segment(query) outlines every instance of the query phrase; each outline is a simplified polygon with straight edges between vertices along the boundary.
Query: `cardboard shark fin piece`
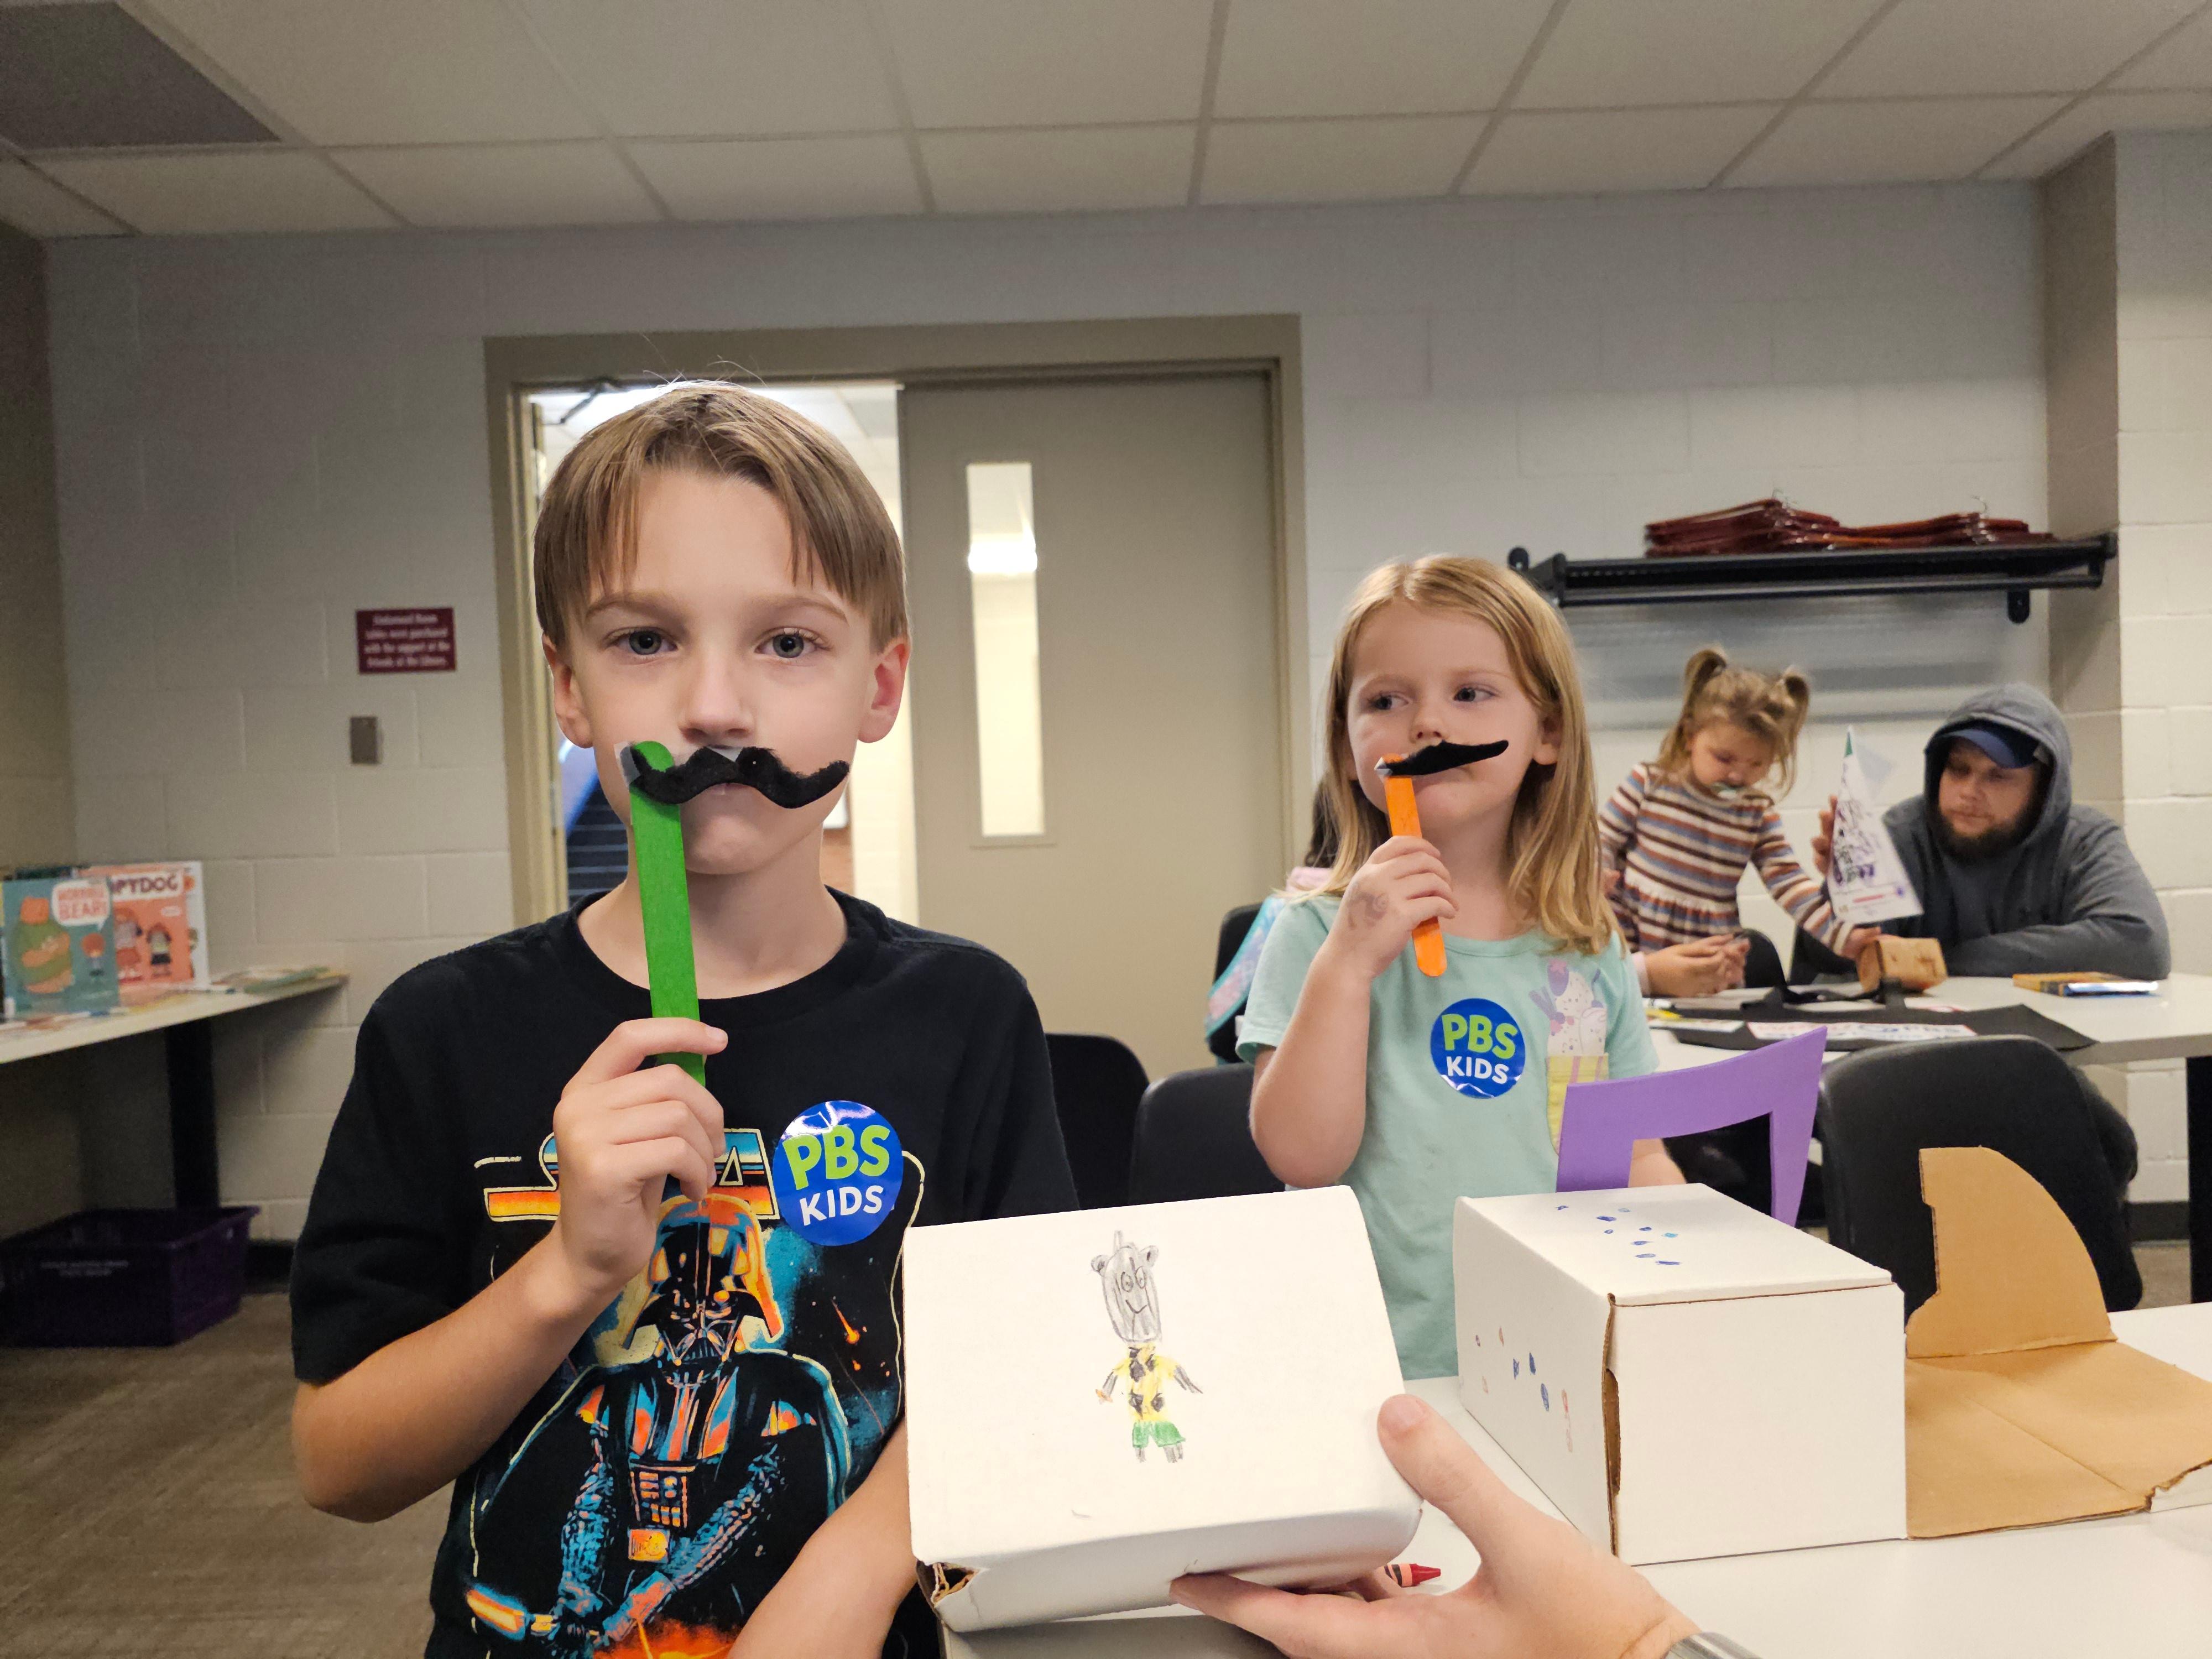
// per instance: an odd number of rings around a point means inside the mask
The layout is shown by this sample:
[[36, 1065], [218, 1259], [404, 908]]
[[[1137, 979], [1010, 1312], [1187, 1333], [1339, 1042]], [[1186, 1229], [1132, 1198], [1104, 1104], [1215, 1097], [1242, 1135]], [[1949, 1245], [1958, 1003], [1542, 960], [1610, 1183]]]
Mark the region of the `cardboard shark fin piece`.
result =
[[1930, 1537], [2128, 1512], [2179, 1501], [2212, 1502], [2212, 1384], [2115, 1340], [2088, 1254], [2055, 1200], [2020, 1167], [1988, 1147], [1924, 1148], [1921, 1154], [1923, 1194], [1934, 1215], [1938, 1289], [1906, 1323], [1907, 1511], [1910, 1536]]

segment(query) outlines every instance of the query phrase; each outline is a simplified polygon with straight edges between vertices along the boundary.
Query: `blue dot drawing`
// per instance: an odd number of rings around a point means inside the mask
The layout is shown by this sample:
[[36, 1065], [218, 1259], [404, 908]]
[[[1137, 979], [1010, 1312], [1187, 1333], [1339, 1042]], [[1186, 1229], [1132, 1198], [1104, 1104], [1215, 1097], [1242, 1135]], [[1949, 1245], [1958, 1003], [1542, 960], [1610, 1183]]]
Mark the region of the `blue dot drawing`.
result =
[[1549, 1407], [1548, 1389], [1547, 1385], [1540, 1384], [1540, 1395], [1545, 1410], [1548, 1411]]
[[1651, 1260], [1655, 1259], [1654, 1252], [1638, 1252], [1636, 1259], [1642, 1260]]
[[1638, 1231], [1644, 1232], [1648, 1232], [1653, 1230], [1651, 1226], [1647, 1224], [1639, 1227]]
[[1677, 1233], [1671, 1231], [1664, 1233], [1664, 1237], [1670, 1239], [1678, 1237]]
[[1535, 1360], [1532, 1352], [1528, 1358], [1528, 1370], [1531, 1376], [1535, 1375], [1537, 1368]]
[[1520, 1374], [1520, 1360], [1516, 1358], [1512, 1362], [1512, 1375], [1517, 1378]]
[[1603, 1230], [1604, 1233], [1608, 1236], [1612, 1235], [1614, 1231], [1614, 1228], [1607, 1227]]
[[1614, 1221], [1616, 1218], [1611, 1215], [1601, 1214], [1596, 1218], [1601, 1221], [1607, 1222]]
[[1657, 1265], [1674, 1267], [1680, 1265], [1679, 1261], [1667, 1259], [1659, 1259]]
[[1569, 1206], [1562, 1204], [1555, 1206], [1555, 1209], [1559, 1212], [1564, 1212], [1569, 1209]]

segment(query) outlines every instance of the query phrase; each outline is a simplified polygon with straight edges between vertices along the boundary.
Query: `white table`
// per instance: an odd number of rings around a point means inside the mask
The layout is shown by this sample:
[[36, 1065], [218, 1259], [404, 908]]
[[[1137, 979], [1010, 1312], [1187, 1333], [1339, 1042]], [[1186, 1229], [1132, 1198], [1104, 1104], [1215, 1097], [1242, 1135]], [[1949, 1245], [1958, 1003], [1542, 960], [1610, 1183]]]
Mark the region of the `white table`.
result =
[[[2203, 1659], [2212, 1649], [2212, 1504], [1942, 1540], [1886, 1541], [1671, 1564], [1645, 1570], [1661, 1592], [1706, 1627], [1722, 1632], [1767, 1659], [2044, 1659], [2126, 1655], [2126, 1659]], [[946, 1638], [946, 1659], [1189, 1659], [1273, 1655], [1273, 1647], [1180, 1610]], [[2212, 1306], [2197, 1305], [2113, 1315], [2122, 1340], [2212, 1379]], [[1551, 1515], [1559, 1512], [1458, 1404], [1455, 1378], [1414, 1383], [1516, 1492]], [[1442, 1568], [1441, 1586], [1461, 1583], [1478, 1564], [1473, 1548], [1439, 1512], [1427, 1508], [1405, 1559]]]
[[221, 1203], [210, 1021], [220, 1017], [342, 987], [347, 975], [335, 970], [319, 977], [259, 992], [181, 991], [133, 1008], [52, 1024], [24, 1022], [0, 1024], [0, 1065], [157, 1031], [164, 1037], [175, 1199], [179, 1207], [210, 1207]]
[[[2004, 978], [1947, 979], [1927, 994], [1929, 999], [1971, 1009], [2024, 1005], [2091, 1038], [2091, 1046], [2065, 1054], [2064, 1059], [2078, 1066], [2174, 1059], [2186, 1061], [2189, 1222], [2192, 1302], [2212, 1302], [2212, 976], [2175, 973], [2161, 982], [2158, 994], [2142, 997], [2067, 998], [2023, 992]], [[1681, 1043], [1662, 1030], [1654, 1030], [1654, 1041], [1662, 1069], [1678, 1069], [1726, 1059], [1730, 1051]]]

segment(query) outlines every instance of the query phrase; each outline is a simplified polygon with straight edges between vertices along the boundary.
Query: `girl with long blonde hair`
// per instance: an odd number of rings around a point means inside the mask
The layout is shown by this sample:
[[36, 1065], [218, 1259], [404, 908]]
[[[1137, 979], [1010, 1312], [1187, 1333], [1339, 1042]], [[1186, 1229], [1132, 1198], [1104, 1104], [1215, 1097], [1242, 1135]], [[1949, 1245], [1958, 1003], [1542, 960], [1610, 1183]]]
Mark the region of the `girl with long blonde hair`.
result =
[[[1255, 1142], [1276, 1174], [1293, 1187], [1344, 1182], [1359, 1194], [1407, 1376], [1439, 1376], [1456, 1369], [1449, 1255], [1452, 1209], [1457, 1197], [1553, 1190], [1559, 1107], [1568, 1081], [1642, 1074], [1655, 1066], [1642, 1006], [1602, 886], [1587, 724], [1572, 645], [1555, 611], [1522, 578], [1485, 561], [1436, 556], [1373, 571], [1356, 592], [1336, 641], [1328, 681], [1324, 782], [1339, 834], [1338, 856], [1321, 891], [1290, 903], [1264, 945], [1237, 1047], [1256, 1066], [1251, 1120]], [[1377, 763], [1443, 744], [1503, 748], [1415, 779], [1420, 836], [1392, 836]], [[1410, 942], [1418, 926], [1438, 922], [1445, 948], [1441, 975], [1422, 972]], [[1632, 1180], [1680, 1180], [1662, 1146], [1640, 1142]]]

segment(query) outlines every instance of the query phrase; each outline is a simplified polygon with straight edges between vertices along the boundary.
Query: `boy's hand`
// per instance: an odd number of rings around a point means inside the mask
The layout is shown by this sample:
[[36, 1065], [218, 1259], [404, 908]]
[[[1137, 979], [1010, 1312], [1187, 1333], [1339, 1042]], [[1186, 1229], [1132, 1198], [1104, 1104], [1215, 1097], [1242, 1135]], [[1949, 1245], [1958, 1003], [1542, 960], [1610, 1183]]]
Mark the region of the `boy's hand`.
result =
[[1819, 813], [1818, 828], [1812, 839], [1811, 845], [1814, 864], [1817, 873], [1825, 880], [1829, 876], [1835, 809], [1838, 797], [1831, 794], [1826, 805]]
[[566, 1086], [552, 1116], [558, 1158], [559, 1213], [546, 1243], [566, 1267], [578, 1306], [603, 1306], [644, 1266], [653, 1249], [665, 1182], [672, 1176], [690, 1198], [702, 1199], [714, 1184], [723, 1147], [723, 1112], [714, 1097], [675, 1064], [643, 1065], [654, 1055], [681, 1052], [710, 1055], [726, 1047], [726, 1033], [696, 1021], [665, 1018], [631, 1020], [616, 1027]]
[[1457, 915], [1449, 872], [1437, 848], [1425, 839], [1394, 836], [1378, 847], [1350, 881], [1326, 946], [1370, 981], [1382, 973], [1405, 949], [1417, 924], [1424, 921], [1449, 919]]

